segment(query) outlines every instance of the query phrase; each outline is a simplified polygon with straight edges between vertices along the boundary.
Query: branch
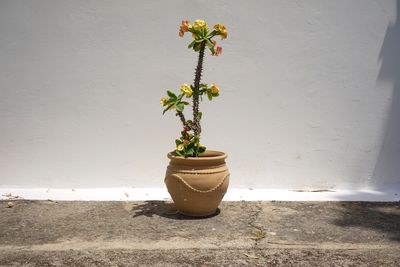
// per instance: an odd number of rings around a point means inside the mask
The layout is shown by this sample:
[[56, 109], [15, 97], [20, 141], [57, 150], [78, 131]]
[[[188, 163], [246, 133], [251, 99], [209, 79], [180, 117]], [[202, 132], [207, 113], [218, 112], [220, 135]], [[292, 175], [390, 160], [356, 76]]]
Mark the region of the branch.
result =
[[179, 116], [180, 119], [184, 127], [187, 127], [186, 119], [185, 119], [184, 115], [181, 111], [177, 111], [176, 115]]
[[200, 84], [203, 65], [204, 53], [206, 42], [202, 41], [199, 53], [198, 61], [195, 74], [193, 96], [193, 128], [194, 134], [195, 136], [199, 136], [201, 132], [200, 118], [199, 115], [199, 101], [200, 89], [199, 91]]

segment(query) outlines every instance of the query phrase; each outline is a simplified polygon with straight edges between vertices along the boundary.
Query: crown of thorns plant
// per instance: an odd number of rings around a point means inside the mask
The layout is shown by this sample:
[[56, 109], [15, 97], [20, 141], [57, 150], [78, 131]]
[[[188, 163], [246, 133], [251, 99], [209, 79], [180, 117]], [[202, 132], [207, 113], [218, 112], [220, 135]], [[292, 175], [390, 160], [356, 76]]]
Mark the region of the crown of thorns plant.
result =
[[[217, 46], [217, 42], [213, 38], [220, 35], [222, 41], [227, 38], [228, 34], [226, 27], [222, 24], [215, 24], [211, 31], [204, 20], [197, 20], [191, 25], [189, 21], [185, 20], [180, 24], [179, 36], [184, 37], [185, 33], [190, 32], [192, 36], [193, 40], [188, 46], [189, 49], [193, 49], [198, 55], [198, 60], [195, 72], [195, 76], [193, 84], [182, 83], [180, 87], [180, 94], [177, 94], [167, 89], [167, 97], [161, 98], [161, 105], [164, 107], [163, 114], [168, 111], [175, 110], [176, 114], [180, 119], [183, 125], [180, 138], [175, 140], [176, 147], [175, 154], [184, 157], [197, 157], [206, 150], [206, 147], [200, 144], [201, 127], [200, 123], [202, 116], [202, 112], [199, 112], [199, 101], [203, 101], [203, 95], [206, 95], [209, 100], [219, 96], [220, 92], [219, 87], [214, 84], [209, 85], [201, 82], [204, 56], [206, 47], [208, 48], [213, 56], [218, 56], [222, 54], [222, 46]], [[185, 106], [192, 105], [193, 120], [186, 120], [184, 113]], [[191, 105], [187, 100], [192, 99]]]

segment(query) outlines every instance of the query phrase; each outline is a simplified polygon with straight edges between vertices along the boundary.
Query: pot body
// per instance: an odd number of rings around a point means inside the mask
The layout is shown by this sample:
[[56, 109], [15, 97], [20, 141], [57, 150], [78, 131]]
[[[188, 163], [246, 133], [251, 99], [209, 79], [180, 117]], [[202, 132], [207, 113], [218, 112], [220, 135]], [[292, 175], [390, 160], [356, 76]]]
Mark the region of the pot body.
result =
[[215, 213], [227, 190], [229, 183], [229, 172], [225, 160], [227, 156], [224, 152], [208, 150], [199, 157], [193, 158], [185, 158], [176, 156], [171, 151], [168, 155], [170, 162], [167, 168], [165, 179], [165, 183], [170, 194], [176, 206], [180, 213], [191, 216], [207, 216]]

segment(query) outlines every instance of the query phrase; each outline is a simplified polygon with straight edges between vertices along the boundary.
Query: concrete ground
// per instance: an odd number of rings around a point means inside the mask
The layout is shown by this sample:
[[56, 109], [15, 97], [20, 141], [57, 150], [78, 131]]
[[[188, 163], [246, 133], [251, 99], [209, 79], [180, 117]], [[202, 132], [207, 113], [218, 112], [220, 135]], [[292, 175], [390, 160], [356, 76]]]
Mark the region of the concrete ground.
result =
[[8, 201], [0, 201], [0, 266], [204, 266], [400, 266], [400, 203], [318, 202], [223, 202], [220, 207], [220, 212], [213, 217], [194, 219], [177, 214], [172, 203], [159, 201], [149, 202], [67, 202], [14, 200], [9, 206]]

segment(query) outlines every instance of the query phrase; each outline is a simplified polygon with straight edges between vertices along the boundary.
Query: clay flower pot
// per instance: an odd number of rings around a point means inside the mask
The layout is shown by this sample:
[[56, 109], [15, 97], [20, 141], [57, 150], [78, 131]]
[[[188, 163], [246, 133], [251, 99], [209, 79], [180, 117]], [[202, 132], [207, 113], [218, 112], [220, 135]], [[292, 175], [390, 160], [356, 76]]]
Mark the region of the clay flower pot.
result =
[[215, 213], [227, 190], [229, 182], [229, 172], [225, 162], [227, 155], [222, 152], [209, 150], [198, 157], [191, 157], [187, 158], [176, 156], [171, 152], [167, 155], [170, 160], [166, 173], [165, 183], [170, 194], [179, 212], [185, 215], [194, 216], [207, 216]]

